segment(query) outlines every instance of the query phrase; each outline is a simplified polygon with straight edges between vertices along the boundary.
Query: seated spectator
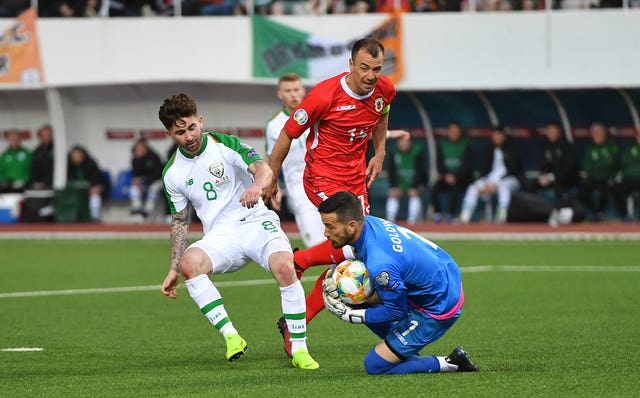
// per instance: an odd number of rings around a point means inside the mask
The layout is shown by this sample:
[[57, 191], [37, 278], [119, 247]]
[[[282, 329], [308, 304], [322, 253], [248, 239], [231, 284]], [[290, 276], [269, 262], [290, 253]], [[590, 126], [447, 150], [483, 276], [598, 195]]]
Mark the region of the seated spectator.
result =
[[28, 185], [30, 178], [30, 172], [32, 157], [31, 152], [22, 146], [20, 133], [16, 131], [12, 131], [5, 134], [9, 145], [7, 149], [0, 155], [0, 192], [23, 192]]
[[397, 139], [397, 150], [393, 151], [389, 154], [388, 169], [391, 188], [389, 190], [386, 206], [386, 218], [391, 221], [395, 221], [397, 217], [400, 205], [400, 200], [405, 193], [408, 198], [408, 210], [407, 221], [411, 224], [415, 224], [421, 216], [422, 208], [421, 190], [427, 184], [427, 174], [425, 169], [424, 156], [424, 150], [422, 145], [413, 143], [410, 137]]
[[53, 169], [54, 165], [53, 158], [54, 154], [53, 147], [53, 134], [52, 127], [48, 124], [43, 126], [39, 129], [37, 134], [40, 142], [33, 153], [30, 173], [31, 177], [31, 189], [51, 189], [53, 185]]
[[89, 199], [89, 209], [91, 220], [95, 222], [99, 222], [101, 213], [102, 201], [102, 195], [108, 195], [109, 184], [95, 161], [82, 146], [76, 145], [70, 150], [68, 158], [67, 175], [67, 185], [82, 189], [88, 189]]
[[[434, 208], [433, 221], [438, 222], [444, 219], [445, 221], [450, 222], [457, 216], [462, 198], [467, 188], [473, 177], [473, 167], [474, 157], [472, 148], [467, 138], [463, 136], [461, 127], [458, 122], [454, 122], [449, 123], [447, 130], [447, 136], [439, 139], [436, 148], [436, 159], [438, 174], [437, 179], [431, 191], [431, 202]], [[450, 192], [450, 197], [449, 206], [447, 212], [442, 212], [441, 195], [445, 192]]]
[[636, 139], [634, 143], [623, 150], [620, 157], [620, 171], [616, 179], [613, 189], [614, 199], [617, 211], [621, 216], [624, 222], [630, 222], [632, 219], [632, 215], [627, 208], [627, 199], [633, 192], [640, 193], [640, 131], [636, 133]]
[[463, 205], [461, 215], [461, 223], [469, 223], [476, 208], [479, 197], [489, 204], [494, 193], [498, 195], [498, 210], [494, 222], [499, 223], [505, 223], [512, 193], [520, 188], [523, 174], [523, 168], [520, 155], [511, 139], [507, 136], [505, 131], [502, 127], [498, 126], [492, 129], [491, 136], [492, 145], [485, 157], [485, 164], [483, 176], [469, 185], [463, 200]]
[[163, 164], [156, 152], [152, 150], [144, 139], [140, 139], [134, 145], [132, 152], [132, 184], [130, 188], [131, 209], [132, 213], [141, 216], [144, 220], [152, 213], [155, 208], [158, 199], [163, 188], [162, 179]]
[[609, 196], [612, 194], [613, 182], [614, 178], [618, 171], [619, 163], [619, 150], [616, 144], [608, 139], [607, 127], [601, 123], [594, 123], [591, 127], [591, 142], [587, 147], [584, 154], [583, 167], [583, 178], [580, 184], [580, 199], [591, 213], [592, 220], [597, 222], [602, 221]]
[[541, 189], [553, 189], [554, 195], [554, 208], [558, 209], [569, 206], [571, 201], [571, 189], [578, 186], [579, 178], [579, 167], [572, 144], [565, 139], [564, 133], [560, 125], [555, 122], [550, 122], [545, 129], [545, 139], [541, 147], [539, 158], [539, 175], [533, 186], [533, 191], [537, 191]]

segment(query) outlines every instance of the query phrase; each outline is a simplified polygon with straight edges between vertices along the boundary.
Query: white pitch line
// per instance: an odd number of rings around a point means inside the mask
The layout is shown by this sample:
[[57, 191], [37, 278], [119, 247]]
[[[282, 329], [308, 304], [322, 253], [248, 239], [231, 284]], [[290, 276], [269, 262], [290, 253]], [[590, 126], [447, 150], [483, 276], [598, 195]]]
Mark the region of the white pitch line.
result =
[[[575, 266], [556, 266], [534, 265], [481, 265], [479, 266], [472, 266], [460, 267], [461, 271], [465, 273], [490, 272], [640, 272], [640, 266], [599, 266], [595, 265]], [[151, 291], [160, 290], [161, 285], [150, 285], [146, 286], [136, 286], [104, 288], [73, 289], [65, 290], [33, 291], [20, 292], [0, 293], [0, 299], [6, 298], [71, 295], [109, 293], [147, 291]], [[273, 279], [256, 279], [252, 280], [228, 281], [215, 282], [217, 287], [231, 287], [265, 285], [275, 283]], [[303, 277], [302, 282], [314, 281], [317, 277]]]
[[[159, 291], [162, 285], [148, 285], [146, 286], [136, 286], [122, 287], [100, 288], [75, 289], [61, 290], [35, 291], [0, 293], [0, 298], [34, 297], [39, 296], [50, 296], [73, 295], [88, 294], [111, 293], [125, 292], [148, 291]], [[254, 286], [259, 285], [275, 284], [274, 279], [258, 279], [254, 280], [226, 281], [214, 282], [217, 287]], [[315, 280], [315, 277], [302, 277], [303, 282]]]
[[44, 348], [36, 347], [16, 347], [14, 348], [4, 348], [0, 349], [0, 351], [5, 352], [29, 352], [44, 351]]

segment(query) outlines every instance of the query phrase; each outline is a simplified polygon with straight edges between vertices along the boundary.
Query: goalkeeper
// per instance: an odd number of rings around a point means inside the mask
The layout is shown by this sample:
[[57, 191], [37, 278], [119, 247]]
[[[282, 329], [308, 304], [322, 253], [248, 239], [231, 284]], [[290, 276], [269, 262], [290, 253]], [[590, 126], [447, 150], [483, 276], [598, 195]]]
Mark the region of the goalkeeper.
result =
[[323, 292], [326, 308], [343, 320], [352, 323], [364, 323], [383, 340], [368, 353], [363, 362], [368, 374], [396, 374], [477, 371], [477, 367], [461, 347], [457, 347], [446, 357], [417, 355], [422, 349], [442, 336], [460, 317], [464, 300], [460, 271], [454, 260], [443, 250], [435, 244], [412, 231], [386, 220], [371, 216], [364, 216], [360, 202], [354, 194], [342, 191], [333, 195], [319, 205], [319, 211], [325, 227], [325, 234], [335, 249], [352, 244], [357, 257], [365, 263], [377, 293], [370, 300], [371, 305], [364, 309], [351, 308], [341, 301], [329, 271], [323, 283]]

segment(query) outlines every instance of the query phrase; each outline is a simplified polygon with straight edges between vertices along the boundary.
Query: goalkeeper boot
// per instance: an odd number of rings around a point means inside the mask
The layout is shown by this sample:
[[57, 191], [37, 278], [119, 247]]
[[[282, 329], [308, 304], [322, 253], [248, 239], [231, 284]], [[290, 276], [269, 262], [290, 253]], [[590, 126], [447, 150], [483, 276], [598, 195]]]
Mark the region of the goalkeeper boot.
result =
[[284, 317], [281, 317], [278, 321], [277, 325], [278, 329], [284, 340], [284, 350], [286, 354], [290, 357], [292, 357], [292, 345], [290, 339], [290, 335], [288, 327], [286, 321]]
[[234, 361], [238, 359], [247, 352], [247, 344], [245, 340], [241, 336], [237, 334], [230, 334], [225, 337], [227, 350], [226, 353], [226, 358], [230, 361]]
[[313, 359], [305, 348], [299, 348], [293, 355], [292, 363], [294, 367], [306, 370], [311, 370], [319, 368], [319, 364]]
[[466, 352], [460, 347], [456, 347], [451, 354], [450, 354], [444, 359], [449, 363], [458, 366], [458, 372], [472, 372], [480, 370], [471, 360], [467, 352]]

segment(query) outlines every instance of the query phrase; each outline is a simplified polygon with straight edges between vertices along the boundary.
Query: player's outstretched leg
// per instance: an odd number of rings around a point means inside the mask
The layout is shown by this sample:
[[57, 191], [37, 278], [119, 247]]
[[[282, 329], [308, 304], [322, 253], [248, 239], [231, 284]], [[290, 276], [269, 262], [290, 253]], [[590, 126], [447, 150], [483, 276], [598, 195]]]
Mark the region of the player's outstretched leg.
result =
[[461, 347], [457, 347], [448, 357], [434, 356], [424, 357], [416, 355], [410, 356], [399, 362], [393, 362], [385, 359], [376, 352], [374, 348], [369, 352], [364, 361], [365, 368], [368, 374], [372, 375], [389, 374], [400, 374], [452, 372], [462, 372], [477, 371], [478, 367], [471, 361], [467, 353]]
[[210, 322], [225, 338], [227, 349], [225, 356], [230, 361], [234, 361], [241, 357], [247, 350], [247, 343], [238, 333], [230, 319], [223, 304], [223, 300], [219, 292], [205, 273], [184, 281], [190, 295], [205, 316]]
[[343, 248], [334, 249], [330, 241], [326, 240], [318, 245], [305, 249], [295, 251], [294, 256], [294, 261], [296, 265], [304, 270], [312, 266], [320, 265], [337, 264], [346, 259]]

